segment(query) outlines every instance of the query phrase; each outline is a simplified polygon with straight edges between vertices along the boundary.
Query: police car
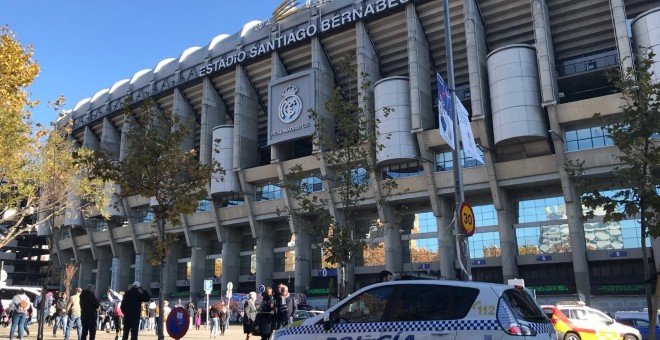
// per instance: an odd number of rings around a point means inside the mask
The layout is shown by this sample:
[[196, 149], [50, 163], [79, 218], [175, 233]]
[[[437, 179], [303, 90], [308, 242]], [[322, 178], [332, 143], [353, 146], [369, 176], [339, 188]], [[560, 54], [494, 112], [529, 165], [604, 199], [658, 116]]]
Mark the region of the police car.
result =
[[346, 340], [387, 339], [394, 340], [455, 339], [533, 339], [556, 340], [556, 334], [553, 326], [527, 290], [516, 286], [476, 282], [437, 280], [414, 280], [385, 282], [368, 286], [341, 301], [324, 313], [279, 330], [274, 333], [272, 339], [281, 340], [305, 339]]

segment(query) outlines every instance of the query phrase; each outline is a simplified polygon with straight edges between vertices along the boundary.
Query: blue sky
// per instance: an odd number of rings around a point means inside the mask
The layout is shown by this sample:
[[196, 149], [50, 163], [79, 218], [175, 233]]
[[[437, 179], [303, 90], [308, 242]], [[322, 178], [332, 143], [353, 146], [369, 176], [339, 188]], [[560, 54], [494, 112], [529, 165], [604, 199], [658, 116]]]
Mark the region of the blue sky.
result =
[[32, 94], [31, 99], [41, 101], [40, 106], [32, 110], [34, 120], [46, 124], [57, 119], [57, 113], [46, 105], [48, 101], [57, 99], [61, 93], [67, 98], [66, 109], [72, 109], [77, 102], [113, 85], [117, 81], [130, 78], [138, 71], [153, 68], [162, 60], [168, 58], [178, 58], [185, 49], [195, 46], [205, 47], [218, 34], [233, 34], [240, 31], [243, 25], [253, 20], [265, 21], [283, 0], [245, 0], [241, 1], [215, 0], [162, 1], [150, 0], [115, 0], [111, 1], [83, 0], [0, 0], [0, 25], [9, 25], [23, 45], [31, 44], [34, 48], [34, 59], [41, 65], [41, 72], [29, 90]]

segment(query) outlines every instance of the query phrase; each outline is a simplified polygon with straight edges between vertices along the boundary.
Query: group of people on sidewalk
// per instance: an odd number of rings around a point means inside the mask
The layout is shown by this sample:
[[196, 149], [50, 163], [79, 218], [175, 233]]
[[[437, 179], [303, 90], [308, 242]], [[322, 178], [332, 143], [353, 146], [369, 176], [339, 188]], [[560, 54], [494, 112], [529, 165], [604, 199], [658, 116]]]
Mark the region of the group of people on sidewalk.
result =
[[[90, 283], [84, 290], [80, 287], [76, 288], [75, 293], [68, 298], [66, 292], [61, 292], [56, 300], [52, 303], [55, 307], [53, 333], [56, 337], [58, 328], [64, 332], [64, 340], [70, 340], [71, 329], [76, 329], [77, 340], [91, 340], [95, 340], [97, 327], [99, 327], [98, 313], [100, 305], [99, 301], [95, 294], [96, 286]], [[143, 289], [137, 280], [127, 292], [116, 292], [111, 289], [108, 290], [108, 297], [112, 300], [116, 330], [115, 340], [119, 340], [122, 321], [124, 326], [122, 340], [127, 340], [130, 333], [131, 340], [137, 340], [141, 309], [142, 303], [151, 301], [148, 292]], [[13, 340], [15, 332], [18, 328], [18, 338], [23, 340], [26, 316], [31, 303], [29, 298], [22, 289], [13, 298], [10, 305], [13, 311], [12, 322], [8, 339]]]
[[255, 292], [250, 292], [249, 297], [244, 304], [243, 330], [246, 335], [246, 340], [249, 340], [251, 335], [260, 336], [262, 340], [268, 339], [274, 330], [276, 330], [293, 322], [293, 317], [297, 309], [297, 303], [293, 294], [290, 294], [286, 285], [280, 283], [275, 294], [271, 287], [267, 287], [262, 294], [262, 301], [258, 308], [256, 305], [256, 300], [257, 296]]

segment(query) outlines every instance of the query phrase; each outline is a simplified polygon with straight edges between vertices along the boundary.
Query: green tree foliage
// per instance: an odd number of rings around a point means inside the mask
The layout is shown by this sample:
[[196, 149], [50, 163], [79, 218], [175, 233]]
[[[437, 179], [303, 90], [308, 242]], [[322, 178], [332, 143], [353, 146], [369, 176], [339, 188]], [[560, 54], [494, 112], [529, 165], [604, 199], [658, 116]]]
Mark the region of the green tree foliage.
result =
[[[625, 102], [619, 114], [611, 117], [605, 117], [596, 113], [594, 117], [603, 123], [604, 129], [620, 152], [615, 156], [619, 164], [607, 179], [609, 187], [600, 180], [589, 179], [585, 174], [589, 174], [584, 162], [570, 162], [566, 167], [582, 194], [581, 199], [585, 219], [594, 218], [597, 210], [604, 211], [603, 222], [616, 221], [632, 218], [639, 219], [640, 225], [642, 251], [645, 259], [647, 258], [646, 237], [660, 237], [660, 197], [659, 193], [660, 177], [660, 116], [660, 83], [653, 81], [651, 70], [655, 53], [649, 52], [640, 59], [635, 67], [630, 67], [620, 74], [609, 74], [610, 80], [614, 81]], [[648, 261], [644, 261], [648, 305], [652, 305], [651, 300], [650, 270]], [[615, 194], [606, 194], [607, 189]]]
[[[74, 142], [67, 139], [70, 125], [61, 122], [48, 128], [32, 123], [30, 110], [39, 103], [30, 100], [28, 88], [40, 71], [38, 63], [32, 59], [33, 51], [31, 46], [23, 47], [9, 27], [0, 27], [0, 248], [21, 234], [30, 231], [35, 226], [43, 223], [53, 225], [51, 222], [64, 215], [69, 207], [70, 213], [102, 207], [107, 201], [99, 187], [101, 183], [86, 176], [90, 169], [75, 162], [72, 155], [76, 147]], [[57, 112], [64, 103], [64, 97], [51, 103]], [[69, 200], [71, 196], [81, 198], [82, 204]]]
[[[374, 197], [373, 192], [377, 191], [376, 204], [379, 208], [386, 204], [392, 190], [396, 188], [396, 180], [382, 180], [375, 174], [379, 169], [376, 163], [376, 152], [384, 147], [381, 142], [390, 136], [378, 133], [378, 122], [373, 109], [373, 101], [369, 94], [371, 86], [367, 74], [359, 74], [354, 64], [355, 56], [354, 52], [345, 56], [339, 64], [337, 69], [348, 78], [344, 87], [336, 87], [330, 98], [325, 104], [325, 109], [329, 115], [330, 122], [317, 110], [309, 110], [310, 117], [314, 122], [316, 133], [314, 145], [318, 151], [314, 155], [328, 166], [327, 176], [334, 185], [336, 213], [330, 209], [332, 203], [328, 195], [312, 192], [302, 181], [307, 175], [299, 164], [287, 170], [287, 193], [292, 199], [293, 205], [289, 210], [289, 215], [298, 229], [311, 233], [314, 244], [320, 243], [324, 254], [323, 260], [344, 268], [353, 261], [356, 254], [363, 251], [368, 243], [361, 237], [354, 234], [356, 220], [360, 219], [360, 211], [365, 200]], [[339, 283], [340, 294], [347, 291], [345, 279]], [[392, 109], [384, 108], [384, 115], [388, 115]]]
[[[152, 198], [157, 204], [153, 206], [155, 229], [152, 239], [153, 244], [151, 258], [152, 266], [161, 265], [160, 282], [163, 282], [165, 261], [173, 243], [177, 241], [175, 234], [167, 232], [167, 226], [177, 226], [181, 224], [181, 216], [194, 213], [200, 200], [208, 198], [206, 188], [212, 178], [225, 173], [217, 162], [206, 164], [200, 163], [198, 153], [189, 142], [194, 131], [190, 127], [195, 121], [180, 116], [172, 112], [160, 109], [153, 101], [147, 100], [142, 107], [132, 107], [127, 102], [124, 108], [125, 122], [128, 126], [126, 137], [125, 152], [120, 160], [114, 155], [100, 151], [84, 161], [95, 165], [96, 176], [119, 186], [118, 196], [123, 197], [139, 196]], [[163, 293], [161, 289], [159, 299], [161, 319], [163, 321]], [[162, 326], [158, 335], [159, 339], [164, 339]]]

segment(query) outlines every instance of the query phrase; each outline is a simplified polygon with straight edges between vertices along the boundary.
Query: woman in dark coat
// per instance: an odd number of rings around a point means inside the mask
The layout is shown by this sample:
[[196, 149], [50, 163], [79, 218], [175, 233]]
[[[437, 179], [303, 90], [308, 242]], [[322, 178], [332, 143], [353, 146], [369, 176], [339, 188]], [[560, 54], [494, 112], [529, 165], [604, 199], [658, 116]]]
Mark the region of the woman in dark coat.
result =
[[246, 335], [246, 340], [249, 340], [257, 313], [257, 308], [255, 304], [256, 298], [256, 292], [250, 292], [248, 300], [245, 301], [244, 306], [243, 327], [244, 332]]
[[260, 309], [255, 320], [255, 327], [258, 327], [260, 335], [262, 340], [268, 340], [273, 332], [274, 327], [276, 323], [276, 313], [275, 300], [272, 294], [272, 288], [269, 286], [263, 294], [263, 300], [261, 304]]
[[87, 340], [87, 336], [89, 333], [89, 340], [95, 340], [97, 324], [97, 311], [100, 305], [98, 300], [95, 296], [95, 287], [93, 284], [89, 284], [84, 291], [81, 292], [80, 297], [80, 303], [82, 327], [82, 340]]

